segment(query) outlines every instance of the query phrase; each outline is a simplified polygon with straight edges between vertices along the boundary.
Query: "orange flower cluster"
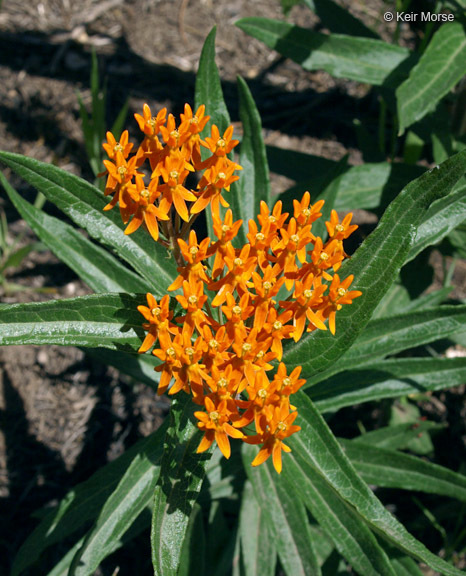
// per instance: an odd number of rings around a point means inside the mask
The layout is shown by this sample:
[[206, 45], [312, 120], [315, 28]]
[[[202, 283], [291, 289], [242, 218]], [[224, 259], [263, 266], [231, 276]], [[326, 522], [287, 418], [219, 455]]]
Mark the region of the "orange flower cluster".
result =
[[[225, 157], [234, 145], [231, 126], [220, 139], [217, 127], [212, 127], [212, 137], [200, 142], [199, 131], [170, 143], [170, 131], [176, 130], [170, 116], [165, 130], [162, 122], [165, 112], [152, 119], [146, 107], [144, 117], [136, 116], [140, 125], [148, 136], [140, 149], [148, 156], [154, 173], [161, 176], [165, 183], [151, 191], [161, 196], [157, 206], [153, 203], [157, 196], [150, 196], [147, 204], [170, 218], [167, 208], [170, 201], [183, 219], [189, 215], [173, 192], [168, 193], [169, 171], [175, 158], [183, 158], [178, 170], [179, 175], [188, 165], [206, 169], [198, 185], [199, 193], [183, 200], [192, 200], [191, 215], [211, 204], [215, 239], [206, 238], [199, 241], [194, 230], [174, 236], [180, 253], [178, 276], [167, 290], [182, 289], [183, 294], [174, 296], [182, 310], [176, 318], [166, 294], [158, 302], [152, 294], [147, 294], [147, 306], [137, 307], [147, 322], [142, 326], [148, 332], [139, 350], [142, 354], [158, 344], [152, 352], [162, 363], [155, 368], [161, 375], [157, 394], [175, 394], [182, 390], [191, 395], [194, 403], [204, 408], [194, 413], [204, 435], [197, 452], [208, 450], [215, 440], [227, 459], [231, 452], [229, 437], [262, 447], [251, 465], [259, 465], [272, 456], [275, 469], [280, 473], [282, 468], [282, 451], [291, 451], [284, 441], [301, 428], [294, 424], [298, 412], [289, 399], [306, 381], [300, 378], [301, 367], [296, 367], [289, 375], [283, 361], [283, 340], [299, 340], [305, 332], [328, 329], [335, 334], [335, 313], [362, 293], [349, 290], [353, 276], [340, 280], [337, 272], [346, 256], [342, 242], [358, 227], [351, 224], [351, 213], [340, 222], [336, 212], [332, 211], [330, 221], [326, 223], [329, 238], [326, 242], [312, 233], [313, 223], [322, 216], [323, 200], [311, 205], [309, 192], [305, 193], [301, 201], [294, 200], [293, 216], [282, 212], [282, 202], [277, 202], [272, 211], [263, 201], [256, 221], [250, 219], [246, 245], [240, 248], [233, 246], [242, 221], [234, 221], [231, 209], [221, 216], [218, 203], [226, 204], [220, 194], [220, 183], [230, 183], [237, 165]], [[111, 189], [125, 211], [129, 205], [121, 181]], [[113, 150], [120, 145], [118, 165], [128, 148], [127, 135], [116, 145], [109, 135], [107, 145]], [[178, 134], [185, 134], [191, 116], [187, 105]], [[158, 124], [167, 146], [162, 149], [152, 137]], [[208, 147], [212, 154], [208, 161], [201, 162], [198, 144]], [[205, 123], [202, 106], [197, 113], [196, 130]], [[135, 198], [134, 188], [127, 186], [128, 197]], [[115, 172], [108, 161], [109, 181]], [[131, 223], [138, 217], [138, 204]], [[275, 360], [279, 366], [272, 378]], [[146, 221], [147, 227], [153, 238], [151, 224]]]
[[[105, 191], [105, 196], [112, 196], [111, 201], [103, 210], [111, 210], [118, 202], [123, 223], [129, 223], [125, 230], [126, 235], [135, 232], [144, 222], [153, 239], [169, 247], [168, 238], [174, 239], [175, 234], [171, 233], [172, 224], [170, 214], [172, 206], [184, 222], [188, 223], [211, 203], [212, 210], [218, 212], [220, 203], [227, 208], [228, 204], [222, 195], [223, 190], [228, 191], [232, 182], [239, 178], [233, 172], [242, 168], [227, 157], [239, 141], [232, 139], [233, 127], [229, 127], [221, 137], [216, 125], [212, 125], [211, 136], [201, 141], [200, 134], [211, 117], [205, 115], [205, 106], [200, 106], [195, 114], [187, 103], [178, 126], [173, 115], [164, 108], [154, 117], [147, 103], [143, 108], [143, 115], [134, 114], [139, 126], [144, 135], [143, 141], [133, 156], [129, 157], [133, 146], [129, 141], [128, 131], [124, 131], [118, 143], [111, 132], [107, 132], [107, 142], [102, 145], [110, 158], [104, 162], [108, 176]], [[197, 171], [204, 172], [195, 190], [188, 190], [185, 185], [188, 175]], [[151, 170], [150, 184], [146, 187], [144, 181], [144, 173], [139, 170], [148, 159]], [[201, 161], [201, 145], [212, 154], [206, 159]], [[159, 221], [163, 230], [165, 239], [160, 238]], [[192, 203], [189, 211], [186, 202]]]

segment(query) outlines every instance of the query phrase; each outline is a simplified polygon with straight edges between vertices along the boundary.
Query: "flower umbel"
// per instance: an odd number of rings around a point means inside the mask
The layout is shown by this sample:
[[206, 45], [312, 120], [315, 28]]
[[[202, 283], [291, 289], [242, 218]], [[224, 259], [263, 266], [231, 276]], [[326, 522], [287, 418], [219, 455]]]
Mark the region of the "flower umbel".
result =
[[[110, 159], [105, 162], [108, 176], [105, 194], [114, 196], [105, 209], [112, 209], [118, 202], [127, 235], [144, 226], [153, 239], [172, 251], [178, 265], [178, 276], [167, 290], [183, 290], [175, 296], [182, 313], [174, 317], [167, 294], [158, 302], [153, 295], [147, 294], [147, 306], [137, 307], [146, 320], [142, 327], [148, 332], [138, 352], [143, 353], [158, 345], [152, 352], [162, 363], [155, 369], [161, 373], [157, 394], [187, 392], [201, 409], [194, 414], [204, 435], [197, 452], [205, 452], [215, 441], [226, 458], [231, 455], [230, 438], [262, 446], [251, 465], [258, 466], [270, 457], [277, 472], [282, 471], [282, 451], [291, 452], [286, 440], [301, 428], [294, 423], [299, 413], [289, 399], [304, 385], [299, 366], [289, 373], [282, 359], [288, 341], [296, 342], [307, 332], [328, 329], [335, 335], [337, 312], [362, 294], [359, 290], [349, 290], [354, 276], [341, 279], [337, 272], [346, 256], [342, 243], [358, 227], [351, 224], [352, 213], [341, 220], [334, 210], [326, 224], [329, 239], [325, 241], [312, 233], [312, 224], [322, 216], [323, 200], [311, 205], [309, 192], [293, 202], [293, 216], [283, 212], [281, 201], [270, 207], [262, 201], [257, 221], [249, 220], [246, 245], [238, 246], [235, 240], [242, 221], [234, 221], [232, 210], [221, 213], [220, 206], [229, 207], [223, 194], [238, 177], [235, 172], [242, 168], [228, 157], [236, 145], [231, 125], [222, 135], [214, 124], [209, 136], [202, 140], [200, 134], [208, 121], [203, 105], [194, 113], [186, 103], [180, 123], [163, 108], [155, 117], [146, 103], [142, 115], [134, 115], [145, 138], [132, 157], [127, 131], [118, 142], [110, 132], [104, 147]], [[198, 214], [210, 207], [216, 239], [199, 239], [191, 228]], [[201, 171], [198, 187], [188, 188], [189, 175]], [[142, 168], [147, 159], [150, 165], [150, 182], [146, 183]], [[201, 145], [211, 155], [201, 161]], [[274, 361], [279, 362], [274, 376]]]

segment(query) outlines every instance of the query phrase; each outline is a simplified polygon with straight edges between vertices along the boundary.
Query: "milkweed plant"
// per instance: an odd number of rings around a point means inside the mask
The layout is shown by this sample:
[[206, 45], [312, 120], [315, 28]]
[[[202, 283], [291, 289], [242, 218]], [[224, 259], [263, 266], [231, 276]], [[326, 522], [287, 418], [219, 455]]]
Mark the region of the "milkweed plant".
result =
[[[139, 533], [150, 530], [153, 572], [157, 575], [331, 575], [348, 566], [361, 575], [421, 574], [418, 562], [446, 575], [461, 575], [453, 555], [440, 557], [415, 538], [379, 499], [378, 487], [432, 493], [466, 502], [465, 476], [403, 450], [436, 426], [430, 421], [392, 423], [349, 440], [335, 437], [330, 426], [341, 408], [383, 399], [407, 398], [460, 384], [466, 373], [466, 359], [399, 353], [465, 332], [466, 305], [445, 303], [450, 287], [410, 300], [401, 280], [400, 270], [430, 246], [447, 237], [464, 219], [466, 152], [458, 152], [422, 174], [412, 165], [414, 178], [382, 205], [382, 193], [395, 162], [351, 167], [334, 162], [324, 175], [315, 157], [265, 148], [260, 117], [246, 82], [238, 78], [241, 143], [234, 135], [215, 63], [215, 29], [204, 44], [196, 82], [195, 105], [186, 104], [180, 116], [145, 105], [135, 116], [135, 132], [107, 133], [103, 173], [104, 191], [61, 169], [14, 153], [0, 152], [0, 161], [37, 189], [88, 235], [26, 202], [1, 174], [0, 179], [11, 201], [42, 242], [83, 279], [96, 294], [69, 299], [0, 305], [0, 344], [57, 344], [95, 348], [106, 362], [171, 398], [170, 414], [160, 428], [73, 489], [59, 504], [46, 512], [17, 553], [11, 574], [92, 575], [106, 558]], [[347, 196], [355, 201], [355, 208], [381, 206], [383, 213], [376, 228], [349, 258], [345, 241], [357, 230]], [[304, 183], [271, 199], [267, 153], [276, 171], [309, 170]], [[262, 39], [279, 29], [276, 24], [251, 19], [238, 25]], [[59, 544], [68, 550], [54, 567], [47, 563], [48, 549]], [[357, 198], [351, 192], [372, 175], [373, 195]], [[317, 171], [313, 193], [313, 165]]]

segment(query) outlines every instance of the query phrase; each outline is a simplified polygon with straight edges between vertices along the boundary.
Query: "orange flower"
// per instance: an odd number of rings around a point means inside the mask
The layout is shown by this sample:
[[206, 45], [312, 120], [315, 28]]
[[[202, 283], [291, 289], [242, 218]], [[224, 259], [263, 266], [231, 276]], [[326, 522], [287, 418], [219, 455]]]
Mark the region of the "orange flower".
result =
[[199, 454], [209, 449], [215, 439], [223, 455], [228, 459], [231, 454], [231, 450], [229, 437], [236, 438], [243, 438], [244, 434], [240, 431], [229, 424], [230, 417], [230, 413], [227, 406], [227, 401], [223, 400], [216, 406], [210, 397], [206, 395], [205, 400], [205, 407], [208, 412], [195, 412], [194, 415], [199, 421], [198, 428], [204, 431], [204, 436], [197, 450]]
[[255, 444], [263, 443], [263, 446], [253, 461], [251, 466], [257, 466], [263, 463], [272, 455], [275, 469], [280, 475], [282, 468], [282, 458], [281, 451], [291, 452], [290, 448], [282, 441], [301, 429], [300, 426], [292, 425], [298, 414], [296, 411], [289, 413], [289, 408], [285, 405], [278, 407], [269, 406], [270, 409], [263, 412], [258, 420], [258, 434], [255, 436], [250, 436], [243, 439], [246, 443]]
[[161, 346], [168, 347], [171, 345], [171, 339], [169, 333], [171, 332], [170, 323], [173, 314], [169, 309], [169, 295], [163, 296], [159, 305], [153, 294], [147, 293], [146, 297], [147, 299], [148, 307], [142, 305], [137, 307], [138, 310], [148, 322], [148, 324], [143, 324], [143, 328], [149, 331], [137, 353], [144, 353], [159, 339]]
[[128, 187], [129, 194], [137, 206], [134, 213], [133, 217], [125, 230], [125, 234], [130, 234], [134, 232], [140, 227], [144, 221], [150, 234], [156, 242], [159, 236], [158, 219], [163, 220], [168, 220], [169, 216], [153, 204], [160, 195], [157, 189], [157, 180], [152, 180], [146, 189], [142, 176], [136, 175], [136, 185]]
[[223, 157], [230, 153], [235, 146], [240, 142], [232, 139], [233, 131], [233, 126], [229, 126], [225, 131], [222, 138], [220, 135], [219, 130], [216, 125], [212, 125], [211, 130], [211, 137], [206, 137], [204, 141], [201, 141], [201, 145], [209, 149], [214, 156], [219, 157]]
[[163, 165], [158, 166], [153, 172], [152, 177], [161, 176], [165, 184], [160, 185], [159, 189], [163, 196], [160, 202], [160, 208], [167, 213], [173, 203], [177, 212], [183, 220], [188, 221], [189, 217], [187, 206], [185, 201], [196, 201], [196, 196], [185, 188], [183, 184], [189, 172], [193, 170], [192, 166], [187, 163], [183, 156], [179, 154], [165, 157]]
[[343, 304], [351, 304], [352, 300], [362, 295], [362, 292], [358, 291], [347, 291], [355, 276], [351, 275], [341, 282], [338, 274], [335, 274], [329, 289], [328, 303], [323, 312], [325, 316], [328, 316], [329, 320], [329, 327], [332, 334], [335, 334], [335, 321], [336, 311], [341, 309]]
[[134, 144], [128, 142], [129, 138], [128, 130], [125, 130], [121, 135], [119, 142], [117, 142], [113, 134], [109, 131], [106, 132], [107, 142], [102, 145], [110, 160], [114, 160], [118, 152], [120, 152], [125, 160], [128, 156]]

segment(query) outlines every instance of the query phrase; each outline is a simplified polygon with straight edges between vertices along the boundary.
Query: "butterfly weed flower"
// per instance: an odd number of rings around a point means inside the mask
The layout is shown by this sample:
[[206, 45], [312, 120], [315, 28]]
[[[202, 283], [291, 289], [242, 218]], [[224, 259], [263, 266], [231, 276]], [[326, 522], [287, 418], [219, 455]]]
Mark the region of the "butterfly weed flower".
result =
[[[105, 161], [107, 181], [104, 195], [113, 197], [105, 209], [112, 209], [118, 202], [127, 235], [145, 227], [152, 239], [170, 250], [177, 264], [178, 275], [168, 288], [167, 292], [180, 291], [174, 297], [181, 311], [175, 317], [170, 307], [168, 293], [159, 300], [147, 293], [147, 306], [139, 306], [146, 335], [139, 349], [140, 353], [150, 352], [161, 361], [155, 369], [160, 375], [157, 394], [188, 393], [199, 409], [193, 414], [203, 435], [197, 452], [205, 452], [215, 442], [227, 459], [231, 453], [230, 438], [259, 446], [259, 450], [251, 465], [258, 466], [271, 457], [277, 473], [282, 471], [282, 452], [291, 452], [286, 440], [299, 431], [297, 407], [293, 403], [293, 396], [305, 383], [299, 365], [289, 373], [283, 359], [285, 341], [298, 342], [307, 331], [328, 330], [335, 335], [338, 311], [361, 295], [360, 291], [350, 289], [354, 276], [340, 278], [338, 272], [346, 256], [343, 243], [356, 229], [350, 213], [341, 220], [333, 209], [326, 225], [327, 241], [313, 233], [313, 224], [322, 216], [323, 200], [312, 204], [309, 192], [294, 200], [292, 214], [284, 212], [280, 201], [271, 206], [262, 201], [257, 219], [249, 221], [245, 245], [238, 245], [237, 236], [243, 221], [235, 221], [226, 196], [241, 167], [230, 156], [237, 144], [231, 125], [221, 134], [217, 126], [212, 125], [210, 135], [202, 139], [201, 134], [209, 119], [202, 105], [194, 112], [187, 103], [179, 121], [164, 108], [154, 116], [146, 103], [141, 114], [134, 115], [144, 138], [134, 154], [126, 130], [118, 142], [110, 132], [104, 147], [109, 159]], [[214, 238], [199, 238], [192, 227], [197, 215], [206, 210], [211, 211]], [[198, 173], [198, 185], [194, 188], [188, 187], [189, 175]], [[208, 155], [202, 160], [201, 149]]]

